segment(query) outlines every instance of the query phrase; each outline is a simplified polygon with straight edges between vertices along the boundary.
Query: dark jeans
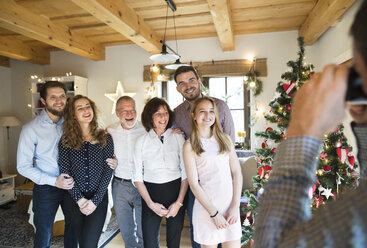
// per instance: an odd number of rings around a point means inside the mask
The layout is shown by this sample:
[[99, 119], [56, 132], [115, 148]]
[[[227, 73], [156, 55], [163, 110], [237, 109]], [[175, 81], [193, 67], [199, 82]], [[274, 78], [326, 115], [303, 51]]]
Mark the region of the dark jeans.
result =
[[[147, 205], [142, 198], [142, 223], [144, 246], [146, 248], [159, 248], [159, 232], [162, 218], [153, 212]], [[144, 183], [147, 189], [152, 200], [163, 205], [167, 208], [176, 201], [179, 194], [181, 183], [181, 178], [167, 183], [157, 184], [145, 182]], [[168, 248], [180, 248], [180, 243], [181, 233], [183, 228], [185, 211], [183, 207], [181, 207], [176, 216], [172, 217], [166, 219], [167, 226], [166, 231], [166, 239]]]
[[[189, 223], [190, 236], [192, 247], [193, 248], [199, 248], [202, 246], [196, 242], [194, 240], [192, 220], [193, 208], [195, 200], [195, 197], [190, 188], [189, 186], [187, 193], [188, 201], [187, 207], [187, 211]], [[221, 248], [222, 247], [220, 243], [217, 248]]]
[[[65, 216], [69, 217], [72, 225], [77, 235], [80, 248], [96, 248], [102, 231], [106, 216], [108, 203], [108, 196], [107, 191], [101, 202], [94, 211], [93, 213], [87, 216], [81, 213], [78, 205], [71, 197], [69, 193], [65, 195]], [[93, 197], [94, 193], [82, 193], [86, 199], [90, 199]]]
[[[55, 216], [59, 206], [61, 205], [63, 211], [65, 214], [65, 209], [63, 200], [65, 194], [69, 193], [65, 190], [63, 190], [53, 186], [47, 185], [39, 185], [35, 184], [33, 190], [33, 201], [34, 223], [36, 230], [34, 240], [34, 247], [37, 248], [51, 247], [51, 237]], [[64, 248], [77, 248], [77, 239], [75, 233], [74, 233], [69, 220], [65, 215]]]

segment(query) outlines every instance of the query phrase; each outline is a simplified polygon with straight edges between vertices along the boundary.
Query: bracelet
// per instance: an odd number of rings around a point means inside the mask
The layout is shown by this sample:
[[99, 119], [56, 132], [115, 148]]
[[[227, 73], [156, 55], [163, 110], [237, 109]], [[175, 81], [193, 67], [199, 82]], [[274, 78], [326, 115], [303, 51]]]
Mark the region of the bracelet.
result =
[[177, 200], [176, 202], [182, 207], [183, 206], [183, 202], [182, 204], [181, 202]]
[[218, 212], [218, 209], [214, 215], [210, 215], [211, 218], [213, 218], [217, 216]]

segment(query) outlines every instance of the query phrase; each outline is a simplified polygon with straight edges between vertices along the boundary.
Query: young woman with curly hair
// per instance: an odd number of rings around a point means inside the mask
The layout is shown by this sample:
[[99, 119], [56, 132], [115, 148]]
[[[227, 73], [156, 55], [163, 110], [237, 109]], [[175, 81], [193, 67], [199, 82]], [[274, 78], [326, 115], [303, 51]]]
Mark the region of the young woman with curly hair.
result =
[[193, 212], [194, 240], [205, 248], [215, 248], [220, 242], [223, 248], [240, 248], [240, 240], [242, 235], [239, 209], [242, 185], [242, 177], [240, 165], [231, 140], [228, 135], [224, 134], [219, 123], [218, 112], [214, 100], [205, 96], [195, 101], [191, 108], [191, 132], [190, 139], [185, 142], [183, 149], [183, 154], [188, 181], [191, 189], [196, 198], [194, 203]]
[[97, 247], [98, 243], [106, 217], [108, 201], [107, 188], [112, 176], [113, 171], [107, 163], [108, 159], [113, 157], [114, 149], [113, 141], [111, 137], [106, 131], [98, 127], [95, 103], [91, 100], [84, 96], [78, 95], [69, 100], [65, 115], [64, 127], [64, 133], [59, 144], [59, 163], [60, 171], [74, 178], [75, 183], [73, 187], [65, 197], [65, 213], [71, 220], [73, 228], [78, 237], [79, 247], [86, 248]]

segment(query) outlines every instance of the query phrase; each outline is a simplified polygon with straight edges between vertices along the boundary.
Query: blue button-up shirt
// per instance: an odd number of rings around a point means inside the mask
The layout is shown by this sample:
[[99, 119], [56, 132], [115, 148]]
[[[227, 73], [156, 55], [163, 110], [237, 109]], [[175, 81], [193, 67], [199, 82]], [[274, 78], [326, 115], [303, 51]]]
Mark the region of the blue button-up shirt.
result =
[[25, 125], [23, 127], [20, 135], [17, 154], [17, 169], [20, 174], [28, 178], [38, 185], [48, 185], [55, 186], [56, 180], [60, 173], [58, 163], [58, 145], [62, 132], [63, 117], [56, 123], [53, 122], [44, 109], [41, 114]]

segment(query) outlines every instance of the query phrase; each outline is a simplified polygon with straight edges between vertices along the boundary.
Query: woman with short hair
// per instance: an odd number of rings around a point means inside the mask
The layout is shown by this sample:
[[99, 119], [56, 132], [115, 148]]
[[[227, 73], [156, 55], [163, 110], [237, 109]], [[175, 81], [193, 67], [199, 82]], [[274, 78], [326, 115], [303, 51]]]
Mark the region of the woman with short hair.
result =
[[180, 247], [181, 232], [183, 227], [185, 212], [183, 207], [183, 203], [188, 186], [182, 155], [182, 148], [184, 140], [183, 135], [173, 133], [170, 128], [173, 120], [173, 113], [169, 106], [163, 99], [153, 98], [146, 104], [142, 113], [142, 123], [148, 133], [145, 134], [137, 140], [134, 157], [135, 162], [134, 181], [137, 188], [142, 197], [142, 224], [144, 244], [144, 248], [155, 248], [159, 247], [159, 233], [162, 217], [166, 218], [167, 224], [166, 239], [168, 248]]

